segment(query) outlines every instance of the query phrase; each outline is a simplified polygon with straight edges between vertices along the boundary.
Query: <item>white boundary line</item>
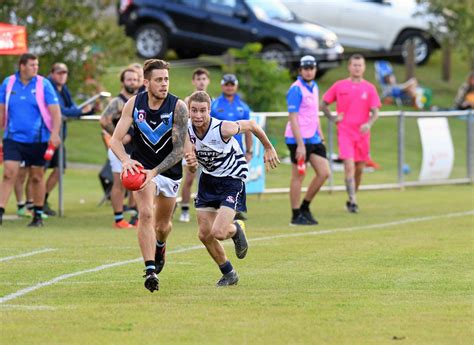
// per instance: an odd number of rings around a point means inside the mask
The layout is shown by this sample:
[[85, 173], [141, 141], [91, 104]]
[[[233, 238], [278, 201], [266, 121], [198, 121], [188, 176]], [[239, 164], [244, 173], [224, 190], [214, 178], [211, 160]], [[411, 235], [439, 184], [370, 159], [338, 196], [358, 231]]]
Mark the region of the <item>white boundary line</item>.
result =
[[43, 253], [54, 251], [58, 250], [57, 249], [47, 248], [43, 249], [30, 252], [12, 256], [0, 258], [0, 262], [3, 262], [20, 258], [31, 256]]
[[[412, 218], [408, 218], [403, 220], [364, 226], [360, 226], [318, 231], [284, 234], [272, 236], [261, 237], [248, 240], [251, 242], [297, 237], [316, 235], [322, 235], [343, 232], [351, 232], [363, 230], [368, 230], [391, 227], [401, 225], [447, 218], [464, 217], [462, 216], [474, 215], [474, 210], [467, 211], [441, 215]], [[0, 298], [0, 304], [13, 300], [44, 287], [50, 286], [67, 279], [85, 274], [97, 272], [111, 268], [125, 265], [142, 261], [142, 257], [134, 259], [107, 264], [89, 269], [66, 274], [59, 276], [48, 281], [39, 283], [35, 285], [20, 290]], [[204, 248], [203, 244], [193, 246], [180, 248], [167, 252], [170, 254], [182, 253]]]

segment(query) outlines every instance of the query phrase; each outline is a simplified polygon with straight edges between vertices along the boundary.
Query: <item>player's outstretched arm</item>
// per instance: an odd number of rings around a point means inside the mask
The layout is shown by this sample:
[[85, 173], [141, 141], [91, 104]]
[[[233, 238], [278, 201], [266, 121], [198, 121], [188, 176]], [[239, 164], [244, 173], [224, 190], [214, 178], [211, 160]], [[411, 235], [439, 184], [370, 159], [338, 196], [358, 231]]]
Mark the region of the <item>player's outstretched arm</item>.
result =
[[192, 173], [194, 173], [197, 171], [198, 163], [196, 158], [195, 149], [194, 145], [191, 142], [189, 136], [189, 132], [186, 136], [186, 138], [184, 146], [184, 157], [186, 161], [186, 166], [188, 170]]
[[137, 161], [131, 160], [125, 151], [122, 141], [129, 129], [132, 124], [133, 118], [132, 116], [133, 112], [133, 108], [135, 100], [135, 96], [128, 100], [123, 109], [122, 114], [118, 123], [113, 133], [112, 137], [110, 141], [110, 147], [113, 152], [119, 159], [122, 163], [122, 174], [128, 175], [129, 170], [133, 175], [135, 172], [139, 173], [139, 166], [143, 166]]
[[273, 146], [269, 140], [267, 136], [261, 127], [257, 124], [255, 120], [242, 120], [234, 122], [228, 121], [223, 121], [221, 129], [221, 133], [224, 139], [228, 139], [231, 137], [240, 133], [245, 133], [250, 132], [254, 134], [259, 140], [262, 144], [265, 150], [264, 157], [264, 161], [268, 169], [269, 168], [276, 168], [280, 162], [277, 154]]
[[183, 158], [184, 146], [187, 134], [188, 108], [182, 100], [178, 100], [178, 102], [176, 105], [174, 113], [174, 121], [172, 131], [172, 138], [173, 148], [169, 155], [156, 167], [153, 170], [155, 176], [167, 170], [173, 166], [177, 163]]

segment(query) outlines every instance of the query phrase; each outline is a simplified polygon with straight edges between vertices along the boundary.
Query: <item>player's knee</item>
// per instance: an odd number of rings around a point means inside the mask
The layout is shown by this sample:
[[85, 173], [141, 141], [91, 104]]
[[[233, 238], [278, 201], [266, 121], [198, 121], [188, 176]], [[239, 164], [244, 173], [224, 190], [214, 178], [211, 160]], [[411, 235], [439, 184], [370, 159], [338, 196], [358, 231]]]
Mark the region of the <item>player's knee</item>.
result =
[[35, 184], [39, 184], [41, 183], [43, 179], [43, 175], [37, 174], [32, 174], [30, 177], [32, 183]]
[[213, 238], [209, 231], [202, 231], [200, 230], [198, 234], [199, 240], [204, 244], [211, 242]]
[[10, 182], [14, 180], [15, 176], [14, 170], [10, 169], [5, 169], [3, 173], [3, 180], [7, 182]]
[[145, 224], [145, 223], [147, 224], [151, 222], [153, 218], [152, 210], [144, 209], [146, 210], [140, 210], [139, 213], [139, 219], [141, 223]]
[[170, 221], [157, 221], [155, 225], [155, 230], [157, 233], [166, 234], [171, 231], [172, 226], [172, 222]]
[[222, 229], [213, 227], [211, 230], [211, 233], [214, 238], [218, 240], [225, 240], [226, 238], [224, 231]]
[[327, 180], [330, 176], [331, 174], [329, 170], [324, 170], [322, 171], [321, 171], [319, 175], [322, 178], [320, 179]]

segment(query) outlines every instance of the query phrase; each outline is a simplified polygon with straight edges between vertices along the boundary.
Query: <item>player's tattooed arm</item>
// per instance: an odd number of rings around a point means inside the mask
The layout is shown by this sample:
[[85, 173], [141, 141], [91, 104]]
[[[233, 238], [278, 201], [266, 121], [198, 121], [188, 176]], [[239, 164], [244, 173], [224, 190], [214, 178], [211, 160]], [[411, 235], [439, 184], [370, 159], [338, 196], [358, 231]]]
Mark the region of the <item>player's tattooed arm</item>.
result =
[[119, 113], [119, 105], [118, 98], [114, 98], [106, 107], [101, 115], [100, 121], [100, 125], [110, 134], [112, 135], [114, 131], [115, 127], [112, 120], [113, 120], [115, 116]]
[[169, 169], [177, 163], [183, 158], [184, 146], [186, 139], [187, 131], [188, 111], [187, 107], [183, 101], [178, 100], [174, 113], [174, 121], [172, 131], [172, 138], [173, 148], [169, 155], [156, 167], [153, 169], [156, 176], [157, 175]]

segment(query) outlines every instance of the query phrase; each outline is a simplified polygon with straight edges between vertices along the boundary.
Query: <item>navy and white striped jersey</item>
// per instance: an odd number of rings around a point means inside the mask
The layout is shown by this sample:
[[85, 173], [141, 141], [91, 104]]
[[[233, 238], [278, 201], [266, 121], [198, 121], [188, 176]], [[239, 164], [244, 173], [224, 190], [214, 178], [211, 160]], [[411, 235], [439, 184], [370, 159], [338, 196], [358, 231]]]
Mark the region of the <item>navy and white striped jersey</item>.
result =
[[209, 129], [201, 139], [197, 134], [196, 135], [190, 119], [188, 122], [188, 130], [191, 142], [195, 145], [196, 151], [196, 155], [198, 162], [202, 167], [204, 173], [217, 177], [229, 177], [242, 180], [246, 180], [248, 175], [248, 166], [245, 157], [237, 140], [232, 136], [228, 141], [224, 141], [221, 134], [221, 126], [223, 121], [211, 117]]

